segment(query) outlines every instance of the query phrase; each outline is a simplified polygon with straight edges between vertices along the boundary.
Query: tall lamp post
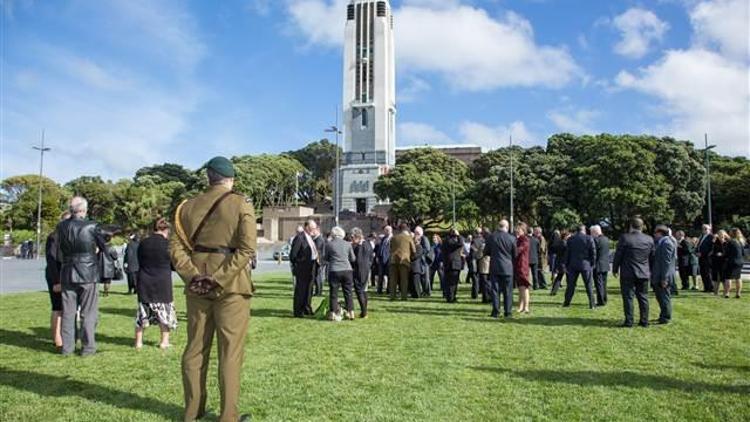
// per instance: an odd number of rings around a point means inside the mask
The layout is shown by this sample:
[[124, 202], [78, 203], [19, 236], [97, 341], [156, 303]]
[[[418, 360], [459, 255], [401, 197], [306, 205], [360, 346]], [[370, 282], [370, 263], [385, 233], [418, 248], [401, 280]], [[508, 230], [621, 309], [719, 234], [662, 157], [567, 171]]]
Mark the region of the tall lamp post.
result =
[[334, 206], [335, 224], [338, 225], [339, 223], [339, 212], [340, 192], [339, 188], [340, 180], [340, 159], [339, 136], [342, 133], [338, 126], [338, 110], [336, 116], [336, 125], [330, 127], [324, 130], [324, 132], [329, 133], [335, 133], [336, 153], [335, 175], [334, 188]]
[[513, 152], [512, 148], [513, 146], [512, 133], [509, 137], [509, 143], [510, 149], [509, 147], [510, 161], [510, 231], [512, 232], [514, 225], [514, 185], [513, 162]]
[[710, 166], [709, 151], [715, 148], [717, 145], [708, 145], [708, 138], [707, 134], [704, 134], [705, 149], [704, 150], [705, 163], [706, 173], [706, 186], [708, 214], [708, 224], [713, 230], [712, 215], [712, 198], [711, 189], [710, 170]]
[[40, 152], [39, 188], [37, 216], [37, 231], [36, 254], [36, 259], [39, 259], [40, 252], [42, 222], [41, 218], [42, 212], [43, 169], [44, 153], [51, 150], [51, 148], [45, 146], [45, 133], [43, 129], [41, 137], [41, 146], [32, 146], [33, 149]]

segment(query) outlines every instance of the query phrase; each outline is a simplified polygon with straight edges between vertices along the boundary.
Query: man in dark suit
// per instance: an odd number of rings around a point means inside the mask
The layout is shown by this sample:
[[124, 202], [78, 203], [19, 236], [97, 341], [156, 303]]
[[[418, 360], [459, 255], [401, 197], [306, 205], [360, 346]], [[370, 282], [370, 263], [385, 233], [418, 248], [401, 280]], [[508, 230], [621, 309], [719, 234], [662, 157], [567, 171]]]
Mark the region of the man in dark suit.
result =
[[500, 295], [503, 295], [503, 306], [504, 316], [509, 319], [512, 315], [513, 273], [513, 262], [516, 256], [516, 241], [515, 237], [509, 234], [509, 224], [507, 220], [501, 220], [499, 229], [487, 237], [485, 241], [484, 254], [490, 257], [490, 288], [492, 303], [492, 312], [490, 316], [494, 318], [499, 318], [499, 305]]
[[671, 320], [672, 310], [670, 293], [675, 273], [676, 244], [671, 236], [669, 236], [669, 229], [663, 225], [658, 225], [655, 230], [654, 238], [656, 244], [656, 248], [651, 279], [652, 286], [655, 292], [660, 309], [658, 324], [668, 324]]
[[316, 268], [319, 262], [319, 254], [312, 237], [317, 229], [317, 223], [313, 220], [309, 220], [305, 222], [303, 231], [297, 234], [292, 243], [289, 257], [296, 280], [294, 292], [293, 309], [295, 318], [301, 318], [305, 315], [313, 315], [309, 297], [312, 293], [312, 284], [314, 280]]
[[714, 237], [712, 233], [712, 229], [710, 225], [704, 224], [702, 227], [702, 234], [699, 240], [696, 248], [699, 261], [699, 269], [704, 288], [704, 292], [710, 293], [713, 292], [713, 286], [711, 262], [711, 257], [714, 241]]
[[596, 250], [596, 254], [597, 258], [594, 270], [594, 278], [597, 302], [597, 306], [605, 306], [607, 303], [607, 280], [610, 267], [610, 256], [609, 239], [603, 235], [600, 225], [595, 225], [590, 228], [591, 235], [594, 239]]
[[461, 237], [456, 229], [451, 229], [448, 236], [443, 243], [443, 264], [446, 289], [445, 298], [448, 303], [457, 303], [457, 290], [460, 279], [460, 274], [463, 268], [464, 260], [464, 239]]
[[388, 290], [388, 279], [390, 272], [390, 257], [391, 253], [390, 249], [391, 245], [391, 241], [393, 237], [392, 232], [393, 230], [391, 226], [384, 226], [384, 234], [379, 244], [376, 258], [380, 264], [380, 275], [377, 287], [377, 293], [382, 294], [384, 288]]
[[529, 240], [529, 263], [530, 271], [532, 278], [532, 287], [534, 291], [540, 288], [539, 277], [539, 271], [540, 257], [539, 253], [540, 245], [538, 239], [532, 235], [533, 236], [527, 236]]
[[586, 234], [586, 227], [582, 225], [577, 228], [577, 233], [568, 240], [567, 245], [567, 255], [566, 260], [567, 276], [566, 280], [567, 284], [563, 307], [569, 307], [575, 292], [578, 276], [582, 277], [587, 293], [590, 309], [594, 309], [596, 305], [593, 290], [593, 266], [596, 261], [596, 249], [594, 241], [590, 236]]
[[472, 279], [472, 288], [471, 295], [472, 299], [477, 299], [480, 293], [485, 296], [484, 288], [481, 275], [479, 268], [480, 261], [483, 255], [484, 243], [484, 239], [482, 229], [477, 228], [474, 236], [471, 242], [470, 249], [470, 256], [466, 259], [472, 262], [475, 273]]
[[643, 227], [643, 221], [639, 218], [633, 218], [630, 224], [630, 232], [622, 235], [618, 242], [613, 264], [613, 274], [620, 277], [621, 289], [625, 318], [622, 327], [633, 327], [633, 296], [635, 295], [638, 302], [640, 314], [639, 326], [648, 327], [649, 304], [648, 299], [648, 285], [651, 275], [650, 270], [654, 260], [655, 246], [652, 238], [642, 233]]

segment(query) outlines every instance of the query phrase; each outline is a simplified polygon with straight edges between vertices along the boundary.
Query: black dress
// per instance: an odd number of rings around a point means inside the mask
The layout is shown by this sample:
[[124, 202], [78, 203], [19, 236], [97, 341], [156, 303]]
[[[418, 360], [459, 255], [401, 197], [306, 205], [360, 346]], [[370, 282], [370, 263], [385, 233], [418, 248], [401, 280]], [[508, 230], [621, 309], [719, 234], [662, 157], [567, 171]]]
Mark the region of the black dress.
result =
[[139, 266], [137, 290], [139, 305], [138, 313], [136, 319], [136, 325], [141, 328], [156, 323], [167, 326], [174, 330], [177, 324], [176, 314], [173, 303], [172, 270], [171, 261], [168, 248], [169, 242], [165, 237], [159, 234], [154, 234], [140, 243], [137, 254]]
[[58, 245], [57, 240], [57, 232], [53, 231], [48, 237], [46, 241], [45, 252], [46, 263], [45, 276], [46, 279], [51, 303], [52, 311], [62, 311], [62, 299], [61, 292], [54, 292], [53, 289], [54, 285], [60, 283], [60, 276], [61, 266], [57, 256], [57, 249]]
[[741, 278], [742, 267], [744, 263], [743, 254], [743, 248], [740, 242], [731, 238], [725, 247], [726, 258], [725, 265], [725, 269], [724, 271], [726, 279], [731, 280], [736, 280]]

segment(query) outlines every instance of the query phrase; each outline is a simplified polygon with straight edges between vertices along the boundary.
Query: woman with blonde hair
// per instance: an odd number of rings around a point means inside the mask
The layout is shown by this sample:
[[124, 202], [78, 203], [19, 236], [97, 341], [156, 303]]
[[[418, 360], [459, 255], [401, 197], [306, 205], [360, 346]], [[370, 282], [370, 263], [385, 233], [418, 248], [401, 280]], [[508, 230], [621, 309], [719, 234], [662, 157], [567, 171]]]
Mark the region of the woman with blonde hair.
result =
[[722, 283], [724, 286], [724, 296], [728, 299], [728, 280], [725, 273], [726, 267], [726, 250], [729, 237], [725, 230], [719, 230], [716, 235], [712, 248], [711, 257], [712, 280], [714, 280], [714, 295], [718, 295], [719, 291], [719, 287]]
[[742, 282], [742, 269], [744, 262], [743, 251], [746, 241], [740, 229], [736, 227], [730, 231], [730, 238], [726, 247], [726, 255], [724, 289], [725, 297], [729, 297], [729, 292], [731, 285], [731, 281], [735, 281], [736, 291], [736, 298], [741, 298]]

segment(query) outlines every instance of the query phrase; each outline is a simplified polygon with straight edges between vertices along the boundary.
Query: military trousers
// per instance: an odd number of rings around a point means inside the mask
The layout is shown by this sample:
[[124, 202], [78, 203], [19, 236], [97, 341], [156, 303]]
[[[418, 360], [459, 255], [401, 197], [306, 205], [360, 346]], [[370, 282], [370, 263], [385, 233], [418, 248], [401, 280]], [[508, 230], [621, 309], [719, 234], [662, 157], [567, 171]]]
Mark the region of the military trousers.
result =
[[408, 294], [408, 288], [410, 280], [410, 264], [391, 264], [389, 267], [389, 274], [388, 287], [390, 298], [395, 301], [396, 297], [396, 291], [397, 285], [400, 290], [401, 298], [403, 300], [407, 300]]
[[245, 341], [250, 315], [250, 297], [237, 294], [225, 294], [215, 298], [207, 298], [187, 295], [188, 339], [182, 359], [182, 371], [185, 406], [184, 421], [192, 421], [204, 416], [207, 396], [206, 383], [210, 353], [215, 333], [218, 341], [218, 365], [221, 411], [219, 421], [237, 421], [239, 417], [239, 402], [241, 370], [244, 357]]

